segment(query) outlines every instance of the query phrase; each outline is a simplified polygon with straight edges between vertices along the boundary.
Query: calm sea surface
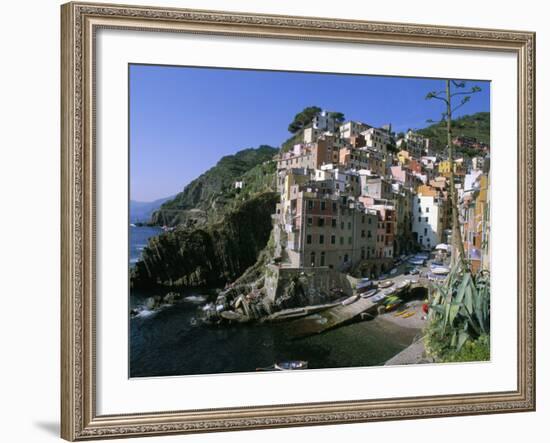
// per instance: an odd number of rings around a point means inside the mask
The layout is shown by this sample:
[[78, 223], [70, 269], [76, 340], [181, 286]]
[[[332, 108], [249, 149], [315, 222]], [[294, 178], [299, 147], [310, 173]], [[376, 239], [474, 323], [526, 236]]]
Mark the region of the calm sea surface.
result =
[[[241, 325], [218, 327], [205, 326], [195, 321], [208, 297], [205, 293], [187, 292], [181, 302], [154, 312], [145, 311], [130, 320], [130, 376], [136, 377], [245, 372], [253, 372], [258, 368], [267, 367], [278, 361], [291, 360], [307, 360], [311, 369], [370, 366], [382, 364], [414, 341], [417, 330], [403, 328], [378, 318], [348, 325], [322, 334], [298, 340], [289, 340], [286, 335], [288, 323], [264, 325]], [[138, 258], [140, 249], [146, 244], [149, 237], [160, 232], [157, 228], [139, 227], [131, 229], [131, 259]], [[165, 293], [154, 292], [131, 293], [130, 307], [142, 305], [146, 297]]]
[[158, 227], [150, 227], [146, 226], [140, 227], [131, 226], [129, 231], [130, 239], [130, 265], [136, 263], [140, 256], [143, 249], [147, 244], [149, 238], [159, 234], [163, 231]]

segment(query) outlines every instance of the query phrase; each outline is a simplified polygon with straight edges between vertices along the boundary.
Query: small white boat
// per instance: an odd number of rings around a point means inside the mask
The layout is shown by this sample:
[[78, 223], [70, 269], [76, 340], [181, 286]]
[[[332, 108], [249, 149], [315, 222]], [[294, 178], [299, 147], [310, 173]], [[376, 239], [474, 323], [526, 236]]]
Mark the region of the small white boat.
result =
[[363, 298], [368, 298], [373, 296], [377, 294], [378, 292], [378, 290], [377, 289], [373, 289], [369, 291], [361, 294], [360, 296]]
[[356, 301], [359, 297], [358, 295], [354, 295], [348, 298], [343, 301], [342, 300], [342, 305], [345, 306], [346, 306]]
[[446, 275], [450, 272], [449, 268], [443, 267], [438, 267], [431, 269], [431, 272], [436, 275]]
[[378, 287], [384, 289], [384, 288], [388, 288], [394, 285], [394, 282], [391, 280], [386, 280], [378, 283]]
[[274, 368], [278, 370], [290, 370], [303, 369], [307, 369], [308, 365], [308, 361], [302, 361], [298, 360], [296, 361], [292, 360], [294, 361], [289, 361], [279, 362], [274, 364]]
[[234, 311], [224, 311], [220, 313], [220, 316], [225, 319], [228, 320], [238, 321], [243, 320], [244, 316], [241, 314]]
[[285, 361], [274, 363], [273, 365], [266, 367], [256, 368], [256, 371], [283, 371], [308, 369], [308, 362], [299, 360], [292, 360], [290, 361]]
[[184, 301], [192, 303], [201, 303], [205, 302], [207, 298], [205, 296], [199, 295], [190, 295], [185, 297], [184, 296]]

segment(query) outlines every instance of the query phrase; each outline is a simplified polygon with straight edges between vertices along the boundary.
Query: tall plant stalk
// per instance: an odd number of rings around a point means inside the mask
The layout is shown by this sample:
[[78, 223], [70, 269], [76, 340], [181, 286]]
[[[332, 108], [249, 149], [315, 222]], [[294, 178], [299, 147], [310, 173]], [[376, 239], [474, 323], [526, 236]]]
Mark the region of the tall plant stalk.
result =
[[[471, 95], [481, 91], [479, 87], [475, 86], [469, 91], [464, 92], [451, 90], [451, 85], [458, 89], [465, 87], [465, 82], [452, 80], [446, 80], [446, 86], [445, 91], [434, 91], [427, 94], [426, 99], [437, 99], [442, 101], [446, 104], [446, 109], [442, 116], [441, 123], [446, 122], [447, 145], [449, 168], [449, 182], [451, 211], [452, 237], [452, 264], [458, 264], [463, 268], [467, 268], [466, 264], [464, 246], [460, 226], [458, 200], [455, 183], [455, 169], [454, 150], [452, 140], [452, 118], [453, 112], [467, 103], [470, 99]], [[464, 95], [459, 105], [453, 108], [452, 103], [453, 96]], [[427, 122], [433, 122], [431, 119]]]
[[460, 228], [458, 212], [458, 201], [455, 183], [455, 173], [454, 150], [452, 140], [452, 109], [450, 80], [446, 80], [446, 109], [447, 131], [448, 159], [450, 166], [450, 192], [452, 215], [452, 264], [457, 263], [464, 265], [465, 261], [465, 254], [463, 241]]

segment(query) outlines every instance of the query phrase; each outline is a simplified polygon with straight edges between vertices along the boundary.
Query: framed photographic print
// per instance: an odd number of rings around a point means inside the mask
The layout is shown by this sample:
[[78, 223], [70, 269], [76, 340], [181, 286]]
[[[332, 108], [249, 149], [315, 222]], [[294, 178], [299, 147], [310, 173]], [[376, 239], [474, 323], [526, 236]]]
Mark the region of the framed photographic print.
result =
[[71, 440], [342, 423], [534, 410], [535, 406], [535, 118], [535, 35], [528, 32], [97, 4], [75, 2], [62, 7], [62, 437]]

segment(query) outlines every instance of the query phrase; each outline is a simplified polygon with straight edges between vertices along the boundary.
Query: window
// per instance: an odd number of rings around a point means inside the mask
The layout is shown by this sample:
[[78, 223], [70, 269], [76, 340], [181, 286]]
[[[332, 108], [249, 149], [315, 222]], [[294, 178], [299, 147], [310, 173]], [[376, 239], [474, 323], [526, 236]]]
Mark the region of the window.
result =
[[369, 226], [371, 223], [371, 219], [369, 216], [368, 221]]
[[332, 221], [332, 227], [335, 228], [336, 228], [337, 224], [337, 222], [336, 218], [333, 218]]
[[365, 259], [365, 250], [363, 246], [361, 249], [361, 258], [362, 260]]
[[325, 221], [323, 217], [320, 217], [318, 220], [318, 225], [319, 227], [323, 227], [324, 225], [324, 221]]
[[320, 235], [319, 238], [319, 242], [320, 244], [324, 244], [324, 235]]
[[361, 220], [362, 223], [365, 223], [365, 215], [362, 215]]
[[427, 222], [429, 222], [429, 217], [426, 217], [425, 220]]
[[341, 224], [340, 228], [342, 229], [340, 230], [343, 230], [345, 226], [345, 224], [342, 220]]
[[320, 266], [325, 266], [325, 252], [321, 252], [320, 261]]
[[418, 222], [421, 222], [421, 217], [418, 217]]
[[312, 236], [309, 234], [308, 233], [306, 241], [308, 245], [309, 244], [312, 244]]
[[320, 205], [320, 209], [323, 210], [327, 209], [326, 208], [326, 203], [325, 201], [321, 201]]
[[372, 238], [372, 234], [370, 230], [368, 231], [367, 232], [367, 238]]
[[310, 259], [311, 267], [315, 267], [315, 252], [311, 252], [310, 257]]
[[343, 245], [344, 243], [344, 238], [342, 235], [340, 238], [340, 245]]
[[352, 237], [350, 237], [352, 236], [348, 237], [348, 244], [351, 245], [352, 243]]
[[332, 204], [332, 209], [335, 214], [337, 211], [337, 205], [334, 201]]
[[424, 228], [424, 234], [426, 237], [427, 233], [427, 228]]
[[365, 230], [362, 230], [361, 233], [361, 237], [364, 238], [365, 238], [366, 234], [365, 235]]
[[312, 226], [313, 222], [313, 218], [312, 217], [308, 217], [307, 220], [307, 224], [308, 226]]
[[348, 230], [351, 230], [351, 224], [352, 226], [351, 222], [348, 222]]
[[308, 200], [308, 209], [313, 209], [314, 207], [314, 202], [312, 200]]
[[336, 237], [335, 235], [331, 235], [331, 244], [334, 244], [332, 245], [336, 244]]

